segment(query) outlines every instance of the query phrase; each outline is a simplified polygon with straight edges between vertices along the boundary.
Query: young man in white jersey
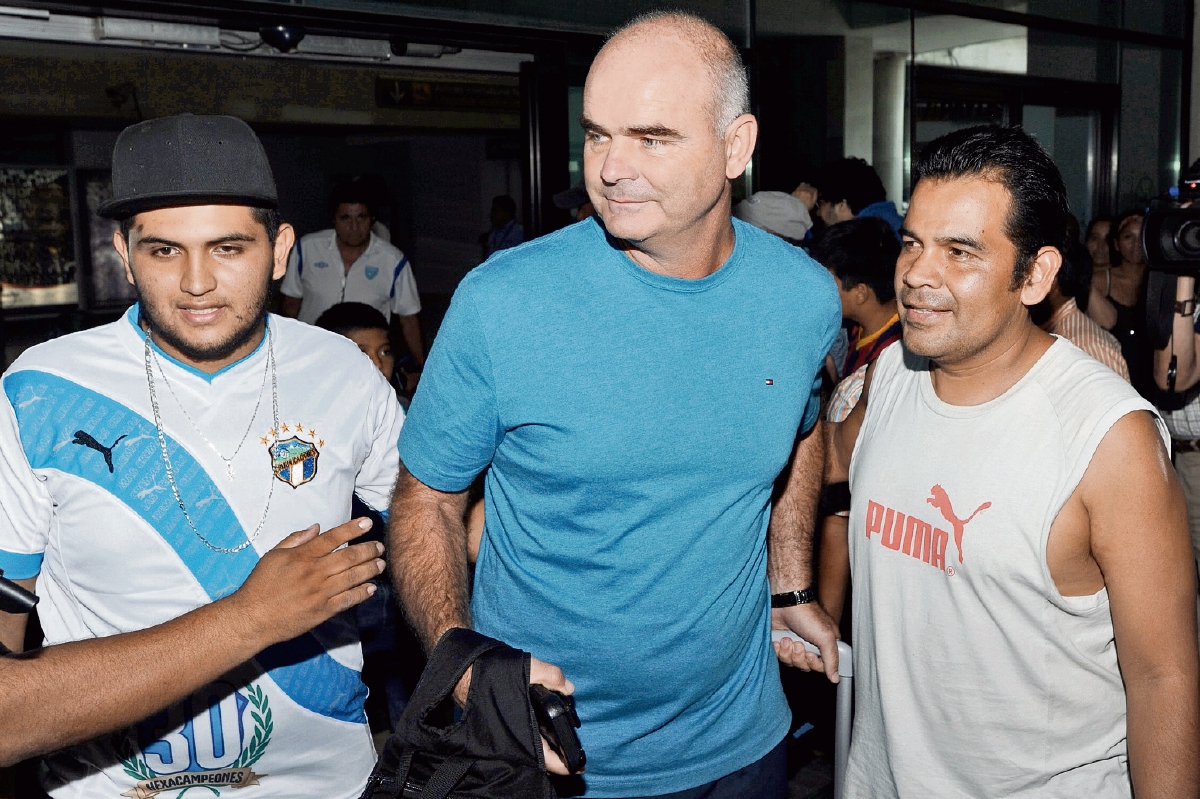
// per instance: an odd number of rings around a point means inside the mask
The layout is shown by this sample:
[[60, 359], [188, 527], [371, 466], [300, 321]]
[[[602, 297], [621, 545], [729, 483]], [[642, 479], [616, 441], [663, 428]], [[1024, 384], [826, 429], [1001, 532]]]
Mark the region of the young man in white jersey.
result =
[[1154, 410], [1111, 370], [1032, 325], [1027, 309], [1044, 299], [1060, 266], [1067, 208], [1062, 180], [1052, 161], [1030, 136], [1014, 128], [983, 127], [952, 133], [930, 144], [920, 159], [895, 277], [904, 336], [872, 365], [862, 401], [833, 435], [834, 478], [848, 468], [852, 499], [849, 540], [854, 589], [856, 715], [845, 796], [884, 799], [891, 797], [1197, 797], [1197, 675], [1194, 587], [1182, 496], [1171, 469], [1164, 430]]
[[[115, 323], [46, 343], [23, 354], [4, 377], [0, 430], [5, 466], [0, 473], [0, 569], [37, 587], [40, 618], [49, 644], [165, 627], [175, 619], [233, 593], [284, 533], [318, 523], [324, 530], [348, 520], [353, 493], [375, 508], [385, 508], [398, 467], [396, 443], [403, 418], [393, 391], [353, 343], [320, 329], [265, 314], [271, 279], [282, 276], [294, 233], [277, 219], [275, 186], [262, 146], [247, 125], [235, 118], [184, 115], [139, 123], [120, 134], [114, 154], [114, 197], [100, 212], [122, 221], [113, 241], [140, 302]], [[43, 785], [54, 797], [148, 796], [198, 786], [220, 796], [253, 784], [259, 797], [357, 797], [375, 760], [363, 709], [361, 655], [352, 621], [343, 615], [267, 649], [164, 711], [134, 726], [44, 759]], [[18, 649], [25, 619], [11, 616], [0, 630], [7, 646]]]

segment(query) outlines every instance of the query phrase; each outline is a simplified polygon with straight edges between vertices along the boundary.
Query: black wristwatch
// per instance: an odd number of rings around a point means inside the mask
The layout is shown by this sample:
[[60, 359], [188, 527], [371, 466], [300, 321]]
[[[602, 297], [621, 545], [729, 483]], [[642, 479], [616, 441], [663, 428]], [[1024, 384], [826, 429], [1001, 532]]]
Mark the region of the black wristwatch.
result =
[[771, 594], [771, 608], [784, 608], [804, 604], [808, 604], [816, 601], [817, 597], [815, 590], [811, 588], [775, 594]]
[[1177, 300], [1174, 304], [1174, 313], [1183, 316], [1192, 316], [1195, 310], [1196, 303], [1195, 299], [1189, 299], [1185, 300]]

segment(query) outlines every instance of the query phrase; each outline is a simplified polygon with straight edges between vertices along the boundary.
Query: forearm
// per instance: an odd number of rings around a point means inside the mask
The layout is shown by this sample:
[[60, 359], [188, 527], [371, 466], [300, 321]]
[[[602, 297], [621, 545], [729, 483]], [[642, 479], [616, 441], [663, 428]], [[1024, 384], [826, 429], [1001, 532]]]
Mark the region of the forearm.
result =
[[818, 601], [834, 621], [840, 624], [843, 612], [846, 594], [850, 579], [848, 544], [848, 521], [845, 516], [832, 515], [822, 519], [822, 526], [819, 563], [818, 588]]
[[1093, 285], [1089, 293], [1087, 313], [1095, 322], [1106, 330], [1111, 330], [1117, 323], [1117, 311], [1110, 300]]
[[467, 493], [454, 494], [439, 492], [426, 486], [402, 469], [391, 506], [388, 542], [394, 581], [402, 608], [428, 652], [445, 631], [454, 627], [470, 627], [467, 584], [467, 555], [466, 532], [463, 520]]
[[[1168, 372], [1174, 357], [1176, 373], [1174, 390], [1181, 392], [1190, 388], [1200, 381], [1200, 363], [1197, 358], [1196, 335], [1192, 315], [1172, 312], [1172, 336], [1166, 348], [1156, 351], [1154, 357], [1154, 368], [1156, 384], [1164, 390], [1168, 389]], [[1177, 278], [1176, 301], [1184, 301], [1192, 298], [1195, 290], [1195, 279], [1188, 277]]]
[[205, 606], [169, 622], [138, 632], [53, 646], [14, 657], [0, 659], [0, 731], [0, 765], [11, 764], [38, 753], [52, 751], [134, 723], [183, 698], [254, 656], [271, 641], [264, 631], [255, 629], [231, 598]]
[[419, 366], [423, 366], [425, 361], [425, 353], [420, 328], [419, 320], [416, 315], [400, 317], [400, 324], [402, 335], [408, 348]]
[[768, 530], [768, 576], [773, 594], [809, 588], [813, 585], [812, 557], [816, 510], [825, 464], [825, 437], [822, 423], [818, 422], [814, 428], [796, 442], [791, 460], [780, 478], [783, 482], [773, 505]]
[[1140, 799], [1166, 799], [1170, 797], [1198, 797], [1200, 793], [1200, 731], [1198, 725], [1197, 674], [1182, 672], [1144, 679], [1126, 680], [1128, 715], [1128, 742], [1130, 770], [1135, 795]]

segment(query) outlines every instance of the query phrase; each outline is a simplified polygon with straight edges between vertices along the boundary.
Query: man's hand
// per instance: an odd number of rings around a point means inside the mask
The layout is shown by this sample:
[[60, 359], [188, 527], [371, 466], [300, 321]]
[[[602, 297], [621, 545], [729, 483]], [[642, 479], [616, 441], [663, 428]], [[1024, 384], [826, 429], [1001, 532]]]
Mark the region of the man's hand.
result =
[[377, 590], [368, 581], [383, 572], [386, 563], [380, 558], [385, 548], [379, 542], [366, 542], [338, 549], [371, 528], [371, 520], [360, 517], [320, 534], [319, 524], [292, 534], [263, 556], [243, 585], [234, 593], [220, 602], [239, 605], [240, 615], [248, 622], [251, 636], [257, 636], [263, 647], [291, 639], [369, 598]]
[[[565, 695], [572, 695], [576, 687], [565, 676], [559, 667], [531, 656], [530, 684], [540, 684], [549, 689]], [[543, 737], [541, 744], [547, 771], [554, 774], [565, 776], [571, 773], [562, 760], [549, 746]], [[461, 707], [465, 708], [472, 675], [472, 668], [468, 668], [454, 690], [453, 694], [455, 702]]]
[[821, 652], [820, 656], [807, 652], [800, 641], [787, 639], [773, 644], [778, 659], [785, 664], [798, 668], [803, 671], [823, 671], [832, 683], [839, 682], [837, 641], [839, 637], [837, 623], [816, 603], [807, 603], [786, 608], [772, 609], [772, 628], [786, 630], [816, 645]]

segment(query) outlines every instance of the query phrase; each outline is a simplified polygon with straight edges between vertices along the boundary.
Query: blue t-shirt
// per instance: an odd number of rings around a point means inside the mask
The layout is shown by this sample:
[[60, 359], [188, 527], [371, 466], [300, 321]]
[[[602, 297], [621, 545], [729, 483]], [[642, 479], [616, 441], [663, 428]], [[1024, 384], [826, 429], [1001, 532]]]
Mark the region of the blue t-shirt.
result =
[[766, 542], [772, 484], [788, 460], [797, 432], [814, 425], [819, 412], [818, 371], [842, 318], [831, 275], [796, 247], [735, 219], [735, 250], [719, 271], [697, 281], [668, 277], [639, 268], [592, 219], [498, 254], [464, 278], [439, 331], [399, 441], [401, 458], [414, 477], [440, 491], [462, 491], [487, 465], [485, 531], [476, 568], [472, 610], [475, 628], [561, 667], [575, 685], [581, 739], [587, 753], [587, 796], [653, 795], [683, 790], [717, 779], [764, 756], [786, 734], [790, 718], [770, 645]]

